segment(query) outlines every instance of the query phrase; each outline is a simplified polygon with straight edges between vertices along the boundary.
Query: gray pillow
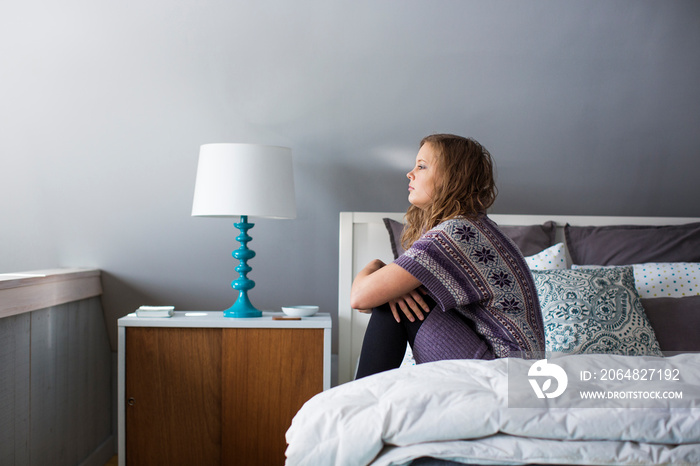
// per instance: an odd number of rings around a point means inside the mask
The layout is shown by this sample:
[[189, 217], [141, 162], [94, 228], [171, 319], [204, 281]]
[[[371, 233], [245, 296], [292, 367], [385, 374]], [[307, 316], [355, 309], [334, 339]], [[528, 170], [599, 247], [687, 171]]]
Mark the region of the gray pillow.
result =
[[402, 245], [401, 240], [404, 224], [395, 220], [387, 218], [383, 218], [383, 221], [388, 232], [394, 259], [398, 258], [405, 251]]
[[657, 226], [643, 226], [627, 225], [596, 227], [577, 227], [566, 224], [565, 229], [566, 244], [573, 264], [590, 265], [624, 265], [654, 262], [700, 262], [700, 222], [681, 225]]
[[689, 296], [681, 298], [652, 298], [648, 299], [642, 298], [641, 302], [648, 319], [652, 326], [662, 351], [675, 352], [693, 352], [700, 351], [700, 312], [700, 296]]
[[530, 256], [538, 253], [546, 249], [555, 244], [556, 225], [552, 220], [539, 225], [515, 226], [503, 226], [499, 225], [499, 228], [510, 238], [514, 241], [524, 256]]
[[[524, 256], [530, 256], [538, 253], [548, 248], [554, 244], [556, 229], [555, 222], [549, 221], [541, 225], [513, 226], [498, 226], [507, 236], [513, 240]], [[404, 250], [401, 244], [401, 238], [404, 224], [393, 219], [385, 218], [383, 220], [389, 234], [393, 254], [395, 259], [402, 254]]]

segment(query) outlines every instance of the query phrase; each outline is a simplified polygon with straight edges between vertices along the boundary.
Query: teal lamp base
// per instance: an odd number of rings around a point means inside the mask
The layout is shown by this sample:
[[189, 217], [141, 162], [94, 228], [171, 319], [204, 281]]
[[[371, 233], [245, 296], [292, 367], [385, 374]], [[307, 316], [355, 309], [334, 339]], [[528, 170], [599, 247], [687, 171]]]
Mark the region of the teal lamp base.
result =
[[239, 279], [232, 281], [232, 287], [240, 292], [235, 304], [224, 311], [224, 317], [239, 318], [253, 318], [262, 316], [262, 312], [254, 307], [251, 303], [246, 292], [255, 286], [255, 282], [247, 278], [247, 274], [253, 269], [246, 262], [255, 256], [255, 252], [247, 248], [247, 243], [253, 239], [246, 232], [255, 225], [247, 222], [247, 216], [241, 215], [240, 222], [233, 225], [242, 232], [235, 239], [241, 243], [239, 248], [232, 253], [232, 256], [241, 262], [235, 269], [239, 274]]
[[224, 317], [239, 318], [254, 318], [262, 316], [262, 312], [254, 307], [251, 303], [246, 293], [242, 291], [239, 296], [234, 305], [224, 311]]

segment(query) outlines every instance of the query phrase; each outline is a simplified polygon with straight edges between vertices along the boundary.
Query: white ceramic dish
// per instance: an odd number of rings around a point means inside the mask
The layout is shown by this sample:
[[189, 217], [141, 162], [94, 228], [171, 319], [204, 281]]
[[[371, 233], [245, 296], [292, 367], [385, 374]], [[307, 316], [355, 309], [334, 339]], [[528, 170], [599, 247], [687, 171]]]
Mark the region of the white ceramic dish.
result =
[[313, 315], [317, 313], [320, 307], [316, 306], [302, 305], [300, 306], [294, 306], [282, 307], [282, 311], [288, 316], [293, 317], [308, 317]]

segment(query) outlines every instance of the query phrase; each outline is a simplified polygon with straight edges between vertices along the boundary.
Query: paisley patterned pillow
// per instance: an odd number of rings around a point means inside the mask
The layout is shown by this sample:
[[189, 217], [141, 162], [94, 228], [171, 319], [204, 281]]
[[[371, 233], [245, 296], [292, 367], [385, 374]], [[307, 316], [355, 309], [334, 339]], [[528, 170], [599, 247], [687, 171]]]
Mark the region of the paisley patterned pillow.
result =
[[662, 355], [653, 330], [646, 316], [635, 287], [632, 267], [616, 267], [618, 268], [532, 271], [541, 305], [545, 329], [546, 351], [574, 354], [587, 353], [600, 353], [630, 355]]

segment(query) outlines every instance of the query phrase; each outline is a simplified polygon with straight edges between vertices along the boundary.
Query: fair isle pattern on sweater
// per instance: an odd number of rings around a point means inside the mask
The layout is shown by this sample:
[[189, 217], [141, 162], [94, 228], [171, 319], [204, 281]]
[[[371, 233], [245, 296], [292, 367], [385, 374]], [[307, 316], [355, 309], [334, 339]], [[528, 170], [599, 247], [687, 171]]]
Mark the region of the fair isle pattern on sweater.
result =
[[[422, 236], [395, 263], [416, 277], [425, 287], [438, 304], [434, 312], [454, 310], [473, 323], [475, 332], [487, 342], [496, 357], [507, 357], [515, 352], [531, 353], [544, 350], [544, 334], [542, 318], [533, 278], [522, 255], [515, 244], [499, 230], [495, 223], [483, 215], [475, 219], [458, 218], [445, 221]], [[420, 332], [431, 332], [430, 325], [432, 319], [428, 318], [422, 325]]]

